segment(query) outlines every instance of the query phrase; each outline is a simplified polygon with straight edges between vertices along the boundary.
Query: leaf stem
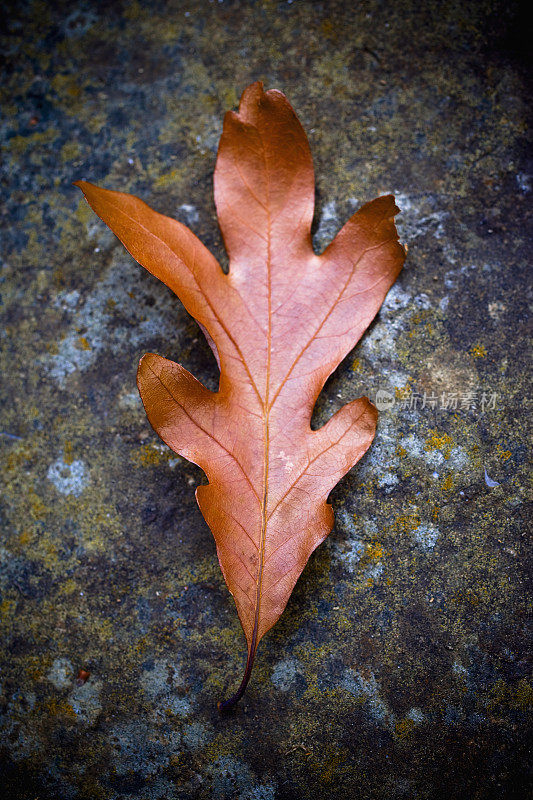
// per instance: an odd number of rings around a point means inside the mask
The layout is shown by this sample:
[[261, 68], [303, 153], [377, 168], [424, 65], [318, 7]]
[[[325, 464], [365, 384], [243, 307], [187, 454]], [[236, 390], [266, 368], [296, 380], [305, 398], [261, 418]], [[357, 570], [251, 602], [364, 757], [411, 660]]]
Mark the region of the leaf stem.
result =
[[219, 701], [217, 704], [218, 711], [221, 713], [226, 713], [232, 710], [243, 695], [247, 686], [251, 675], [254, 662], [255, 654], [257, 647], [257, 623], [254, 628], [251, 645], [249, 650], [244, 674], [240, 685], [234, 695], [224, 701]]

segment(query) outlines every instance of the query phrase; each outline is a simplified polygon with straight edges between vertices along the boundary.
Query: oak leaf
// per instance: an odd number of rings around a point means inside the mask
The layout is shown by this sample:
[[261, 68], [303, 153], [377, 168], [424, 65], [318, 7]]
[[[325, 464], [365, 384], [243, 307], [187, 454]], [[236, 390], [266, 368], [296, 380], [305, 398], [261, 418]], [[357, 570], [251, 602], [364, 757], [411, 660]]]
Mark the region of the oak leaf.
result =
[[326, 379], [352, 349], [374, 317], [402, 267], [405, 255], [392, 220], [398, 211], [392, 195], [377, 198], [356, 212], [321, 255], [314, 254], [310, 232], [314, 211], [314, 172], [307, 138], [289, 102], [280, 91], [265, 91], [258, 81], [244, 91], [238, 111], [226, 113], [214, 175], [215, 204], [231, 267], [226, 275], [213, 256], [187, 227], [152, 210], [137, 197], [78, 182], [89, 204], [141, 264], [173, 290], [203, 330], [221, 368], [218, 392], [211, 392], [180, 365], [155, 354], [144, 355], [138, 368], [138, 386], [150, 424], [171, 449], [203, 468], [209, 483], [196, 488], [197, 502], [213, 534], [223, 575], [235, 601], [249, 649], [244, 678], [235, 695], [218, 706], [222, 711], [234, 705], [246, 689], [259, 641], [279, 618], [310, 555], [332, 530], [333, 512], [326, 498], [335, 485], [365, 453], [374, 436], [378, 412], [366, 397], [348, 403], [317, 431], [309, 426], [314, 406]]

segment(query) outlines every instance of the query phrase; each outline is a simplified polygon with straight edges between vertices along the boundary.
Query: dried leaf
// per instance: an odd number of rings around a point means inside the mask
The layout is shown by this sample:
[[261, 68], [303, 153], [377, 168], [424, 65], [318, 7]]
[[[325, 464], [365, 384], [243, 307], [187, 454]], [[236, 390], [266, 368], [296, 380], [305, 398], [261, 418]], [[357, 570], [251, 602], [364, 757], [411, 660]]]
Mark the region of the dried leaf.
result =
[[326, 379], [357, 342], [377, 312], [405, 259], [392, 218], [398, 211], [390, 194], [366, 204], [350, 219], [320, 257], [313, 252], [310, 229], [314, 211], [314, 174], [307, 138], [285, 95], [255, 82], [244, 91], [238, 113], [226, 113], [214, 178], [216, 208], [231, 265], [228, 276], [194, 234], [180, 223], [157, 213], [136, 197], [78, 182], [90, 205], [122, 241], [134, 258], [173, 290], [204, 331], [220, 366], [219, 391], [211, 393], [180, 365], [154, 354], [144, 355], [138, 369], [138, 385], [149, 421], [171, 449], [203, 468], [209, 482], [195, 490], [199, 506], [214, 535], [223, 575], [235, 601], [248, 644], [248, 658], [244, 678], [236, 694], [218, 707], [225, 711], [243, 696], [259, 641], [279, 618], [308, 559], [332, 529], [333, 515], [327, 494], [368, 449], [375, 432], [377, 411], [366, 397], [346, 405], [317, 431], [309, 427], [313, 408]]

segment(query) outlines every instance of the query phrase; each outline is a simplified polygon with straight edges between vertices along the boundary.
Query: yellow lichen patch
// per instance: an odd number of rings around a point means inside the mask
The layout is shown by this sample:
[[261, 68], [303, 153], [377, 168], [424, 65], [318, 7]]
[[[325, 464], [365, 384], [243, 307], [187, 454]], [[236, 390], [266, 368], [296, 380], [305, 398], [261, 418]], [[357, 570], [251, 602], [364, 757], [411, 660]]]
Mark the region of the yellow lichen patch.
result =
[[[345, 632], [349, 635], [353, 628], [353, 618], [351, 615], [344, 613], [344, 610], [333, 610], [332, 621], [336, 628], [340, 633]], [[339, 607], [334, 607], [336, 609]]]
[[84, 199], [79, 202], [75, 212], [75, 215], [78, 221], [84, 224], [90, 223], [88, 222], [92, 220], [92, 210]]
[[71, 75], [61, 74], [56, 74], [51, 81], [51, 85], [60, 97], [68, 96], [70, 98], [74, 99], [79, 97], [81, 93], [81, 88], [76, 81]]
[[493, 685], [490, 690], [490, 698], [487, 704], [489, 708], [494, 708], [494, 706], [506, 701], [508, 688], [504, 680], [499, 678]]
[[41, 228], [37, 229], [32, 228], [28, 230], [28, 236], [25, 248], [22, 252], [23, 256], [29, 260], [40, 257], [42, 250], [42, 245], [41, 236], [42, 238]]
[[325, 55], [316, 59], [315, 64], [315, 69], [317, 76], [326, 86], [335, 86], [340, 92], [344, 92], [344, 84], [340, 77], [346, 70], [346, 64], [345, 55], [341, 50], [333, 49]]
[[128, 19], [133, 22], [137, 22], [143, 18], [143, 10], [137, 0], [133, 0], [127, 4], [123, 11], [124, 18]]
[[362, 483], [361, 486], [361, 490], [365, 492], [366, 497], [372, 497], [374, 494], [374, 488], [372, 485], [371, 481], [367, 481], [369, 482]]
[[360, 371], [361, 367], [361, 362], [359, 358], [355, 358], [352, 362], [351, 369], [354, 371]]
[[522, 678], [519, 682], [514, 693], [513, 694], [510, 699], [510, 705], [513, 707], [525, 710], [533, 707], [533, 688], [526, 678]]
[[0, 618], [5, 619], [11, 618], [15, 614], [16, 606], [16, 601], [5, 599], [0, 603]]
[[91, 619], [91, 628], [94, 633], [99, 639], [107, 642], [112, 638], [114, 630], [112, 622], [106, 618], [95, 618], [94, 615]]
[[[410, 324], [416, 327], [409, 331], [408, 335], [411, 339], [417, 331], [418, 326], [427, 319], [428, 315], [428, 310], [420, 310], [413, 315], [412, 315], [409, 321]], [[428, 322], [424, 327], [430, 329], [429, 331], [431, 334], [431, 326]]]
[[59, 592], [64, 595], [69, 596], [74, 594], [78, 589], [78, 585], [74, 579], [70, 578], [61, 583], [59, 588]]
[[338, 779], [339, 771], [347, 760], [344, 749], [332, 741], [330, 744], [325, 744], [319, 749], [313, 750], [312, 745], [306, 753], [306, 767], [310, 772], [314, 773], [321, 784], [327, 786], [331, 784], [334, 780]]
[[65, 700], [60, 698], [52, 697], [46, 702], [46, 710], [50, 716], [54, 716], [67, 717], [72, 719], [76, 719], [76, 714], [72, 705]]
[[491, 688], [490, 693], [490, 699], [487, 706], [492, 709], [496, 706], [501, 705], [525, 711], [533, 706], [533, 689], [527, 678], [522, 678], [516, 685], [508, 684], [502, 679], [498, 679]]
[[49, 657], [31, 656], [25, 666], [25, 670], [30, 680], [35, 682], [41, 680], [50, 665], [50, 661]]
[[109, 541], [123, 534], [122, 520], [113, 505], [108, 504], [100, 492], [94, 490], [90, 493], [85, 493], [83, 498], [70, 495], [62, 500], [61, 516], [75, 518], [78, 526], [84, 548], [90, 553], [103, 552], [109, 547]]
[[52, 531], [46, 529], [39, 533], [32, 545], [32, 557], [39, 561], [48, 569], [53, 571], [57, 569], [58, 565], [58, 546]]
[[137, 654], [141, 656], [148, 650], [149, 646], [146, 636], [143, 636], [135, 643], [133, 647]]
[[415, 724], [414, 720], [408, 717], [405, 717], [397, 721], [394, 727], [394, 732], [395, 736], [401, 739], [407, 738], [414, 728]]
[[[127, 4], [123, 13], [123, 16], [135, 24], [135, 30], [149, 41], [151, 40], [159, 46], [170, 43], [174, 44], [179, 39], [182, 32], [185, 21], [173, 19], [171, 15], [167, 14], [158, 14], [151, 8], [145, 7], [137, 2], [132, 2]], [[139, 70], [140, 74], [144, 71], [142, 66]]]
[[77, 340], [75, 344], [76, 348], [79, 349], [84, 350], [86, 351], [91, 350], [91, 346], [86, 337], [82, 336], [77, 339]]
[[455, 592], [451, 595], [450, 600], [462, 604], [467, 604], [475, 608], [480, 604], [480, 595], [481, 591], [479, 587], [475, 589], [468, 587], [465, 591], [459, 590]]
[[496, 449], [496, 453], [499, 458], [503, 461], [507, 461], [511, 456], [512, 455], [511, 451], [507, 450], [505, 450], [498, 444]]
[[410, 397], [412, 392], [411, 387], [408, 382], [405, 386], [401, 387], [395, 387], [395, 398], [398, 400], [404, 400]]
[[42, 557], [42, 561], [45, 566], [52, 569], [57, 566], [57, 558], [58, 548], [55, 542], [51, 541], [49, 537], [41, 538], [40, 541], [42, 544], [41, 548]]
[[453, 439], [446, 433], [441, 434], [437, 431], [433, 430], [430, 436], [426, 439], [425, 448], [426, 451], [430, 451], [437, 450], [441, 451], [445, 459], [449, 459], [453, 445]]
[[30, 543], [33, 537], [31, 532], [27, 530], [23, 530], [19, 535], [18, 540], [19, 538], [19, 543], [24, 547]]
[[153, 184], [153, 189], [165, 189], [176, 184], [180, 181], [181, 171], [178, 167], [166, 173], [162, 174], [157, 178], [155, 180]]
[[487, 352], [485, 346], [481, 344], [482, 345], [474, 345], [470, 350], [470, 354], [475, 358], [486, 358]]
[[304, 700], [307, 701], [326, 702], [338, 696], [338, 690], [325, 688], [318, 682], [318, 672], [307, 669], [305, 674], [306, 676], [307, 688], [303, 695]]
[[91, 133], [96, 134], [100, 133], [100, 132], [107, 122], [107, 115], [102, 112], [100, 113], [92, 114], [90, 118], [86, 123], [86, 126]]
[[443, 481], [441, 485], [441, 489], [444, 491], [450, 491], [452, 490], [454, 485], [453, 478], [451, 474], [448, 474], [444, 481]]
[[35, 493], [33, 489], [29, 489], [27, 492], [26, 497], [27, 506], [29, 506], [30, 514], [34, 520], [43, 520], [49, 512], [48, 508], [40, 497]]
[[168, 458], [167, 454], [163, 454], [157, 447], [151, 444], [142, 445], [142, 446], [131, 454], [131, 460], [135, 465], [142, 466], [148, 466], [157, 465], [164, 461]]
[[[208, 556], [196, 562], [190, 571], [190, 577], [185, 585], [189, 585], [193, 583], [199, 583], [203, 582], [208, 583], [215, 581], [216, 584], [222, 583], [222, 580], [218, 565], [210, 556]], [[184, 579], [187, 574], [186, 571], [182, 576]]]
[[409, 515], [402, 515], [396, 518], [393, 527], [403, 533], [409, 533], [416, 529], [421, 525], [421, 521], [420, 517], [417, 513]]
[[70, 440], [66, 440], [64, 446], [64, 454], [63, 459], [65, 464], [69, 465], [73, 463], [74, 458], [72, 444]]
[[331, 39], [336, 38], [336, 32], [335, 27], [333, 23], [330, 19], [324, 19], [321, 25], [321, 31], [324, 37]]
[[81, 157], [81, 149], [78, 142], [73, 141], [65, 143], [61, 149], [60, 154], [60, 158], [63, 163], [66, 163], [75, 161]]
[[330, 653], [326, 644], [316, 645], [310, 642], [306, 642], [305, 646], [301, 645], [296, 646], [294, 652], [296, 657], [304, 663], [319, 666]]
[[226, 89], [222, 94], [224, 103], [224, 106], [228, 108], [235, 107], [238, 105], [239, 99], [235, 87], [231, 87]]
[[322, 783], [326, 784], [330, 784], [334, 779], [338, 771], [339, 766], [343, 763], [345, 759], [340, 755], [335, 755], [328, 759], [325, 763], [323, 768], [321, 772], [321, 777]]
[[25, 442], [20, 442], [7, 457], [7, 470], [10, 472], [16, 471], [21, 467], [31, 458], [32, 450]]
[[372, 562], [376, 562], [382, 560], [384, 553], [383, 547], [381, 543], [377, 542], [368, 542], [365, 547], [365, 553], [363, 559], [364, 560]]
[[28, 136], [17, 135], [11, 138], [7, 144], [7, 148], [14, 156], [19, 157], [23, 155], [28, 150], [34, 150], [54, 142], [59, 134], [59, 130], [51, 128], [46, 131], [38, 132]]
[[232, 735], [228, 736], [227, 732], [221, 732], [206, 746], [203, 752], [204, 763], [210, 763], [215, 765], [221, 757], [227, 756], [234, 757], [236, 752], [241, 751], [243, 740], [245, 735], [244, 730], [235, 728], [232, 731]]
[[106, 532], [100, 529], [96, 529], [90, 528], [85, 530], [82, 537], [84, 549], [90, 554], [107, 552], [108, 542]]

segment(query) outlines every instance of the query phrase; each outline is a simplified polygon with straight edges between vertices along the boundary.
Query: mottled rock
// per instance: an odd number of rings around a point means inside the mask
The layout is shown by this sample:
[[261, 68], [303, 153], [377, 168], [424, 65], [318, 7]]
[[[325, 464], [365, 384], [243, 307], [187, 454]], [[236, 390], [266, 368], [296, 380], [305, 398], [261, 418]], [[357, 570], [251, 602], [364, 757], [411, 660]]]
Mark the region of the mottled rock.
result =
[[[9, 798], [132, 800], [314, 800], [318, 798], [522, 800], [528, 788], [527, 727], [531, 705], [525, 528], [532, 515], [527, 502], [528, 310], [525, 286], [532, 182], [527, 139], [526, 40], [515, 2], [270, 2], [67, 2], [3, 4], [1, 103], [2, 183], [0, 289], [0, 455], [3, 480], [0, 547], [1, 731], [2, 788]], [[70, 184], [80, 178], [139, 195], [155, 208], [188, 224], [227, 267], [212, 199], [212, 171], [224, 113], [256, 78], [287, 93], [308, 132], [318, 178], [314, 243], [319, 252], [359, 204], [390, 190], [398, 198], [400, 235], [410, 250], [404, 271], [366, 335], [328, 382], [315, 411], [316, 427], [351, 398], [366, 394], [381, 407], [377, 436], [369, 453], [333, 492], [336, 529], [312, 557], [280, 622], [261, 644], [254, 675], [243, 702], [231, 717], [218, 717], [216, 705], [240, 680], [245, 646], [235, 610], [220, 573], [213, 541], [193, 498], [202, 473], [167, 449], [151, 431], [135, 389], [136, 365], [149, 350], [180, 361], [211, 389], [217, 386], [217, 367], [202, 334], [168, 290], [136, 265]]]

